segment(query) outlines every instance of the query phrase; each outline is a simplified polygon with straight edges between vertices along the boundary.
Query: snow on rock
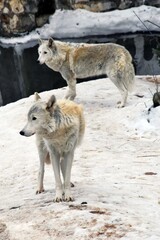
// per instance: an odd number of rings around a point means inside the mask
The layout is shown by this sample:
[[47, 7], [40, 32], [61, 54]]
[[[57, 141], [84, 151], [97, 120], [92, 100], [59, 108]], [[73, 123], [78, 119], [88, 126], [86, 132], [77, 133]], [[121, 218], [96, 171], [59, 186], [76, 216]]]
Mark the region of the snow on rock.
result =
[[[91, 12], [86, 10], [78, 9], [73, 11], [69, 10], [58, 10], [51, 16], [49, 20], [49, 24], [45, 24], [42, 28], [37, 28], [36, 30], [25, 36], [14, 38], [7, 39], [5, 38], [0, 38], [0, 42], [7, 44], [23, 43], [31, 40], [36, 40], [40, 37], [44, 38], [48, 38], [52, 36], [56, 38], [77, 38], [91, 36], [105, 35], [105, 36], [118, 33], [130, 33], [151, 31], [155, 31], [159, 32], [160, 20], [159, 16], [160, 14], [160, 8], [142, 5], [142, 6], [132, 8], [123, 10], [116, 10], [108, 12], [100, 13]], [[140, 17], [141, 21], [137, 18]], [[155, 23], [153, 24], [149, 22]], [[146, 26], [145, 28], [144, 23]]]
[[[68, 11], [57, 11], [50, 19], [50, 25], [53, 32], [53, 36], [59, 38], [73, 38], [89, 36], [105, 35], [109, 35], [119, 33], [126, 33], [130, 32], [134, 33], [140, 31], [148, 31], [141, 22], [136, 15], [140, 16], [139, 17], [150, 30], [155, 31], [160, 31], [158, 27], [152, 24], [147, 22], [148, 20], [160, 26], [160, 18], [159, 20], [160, 9], [158, 8], [143, 5], [139, 7], [122, 10], [117, 10], [101, 13], [96, 13], [84, 10]], [[46, 30], [48, 30], [48, 26], [46, 24]], [[44, 37], [46, 37], [45, 30], [44, 31]]]
[[[160, 112], [159, 107], [152, 110], [148, 116], [147, 111], [152, 104], [152, 96], [150, 91], [155, 92], [155, 84], [137, 78], [134, 92], [129, 95], [127, 106], [121, 109], [114, 107], [121, 96], [110, 80], [103, 79], [77, 84], [77, 95], [76, 102], [83, 104], [86, 118], [86, 131], [83, 143], [76, 151], [72, 174], [72, 181], [76, 185], [72, 190], [76, 201], [68, 203], [53, 203], [55, 191], [54, 186], [54, 176], [51, 166], [46, 166], [44, 183], [46, 192], [35, 196], [39, 163], [35, 140], [35, 136], [28, 138], [23, 137], [18, 133], [26, 123], [27, 113], [33, 102], [33, 96], [23, 99], [0, 108], [0, 133], [1, 137], [0, 144], [0, 194], [0, 239], [5, 240], [32, 240], [86, 240], [93, 239], [104, 240], [108, 239], [113, 240], [160, 240], [159, 222], [160, 218], [160, 193], [159, 189], [160, 177], [159, 123], [160, 119]], [[66, 88], [40, 93], [42, 99], [48, 99], [53, 93], [58, 98], [63, 98]]]

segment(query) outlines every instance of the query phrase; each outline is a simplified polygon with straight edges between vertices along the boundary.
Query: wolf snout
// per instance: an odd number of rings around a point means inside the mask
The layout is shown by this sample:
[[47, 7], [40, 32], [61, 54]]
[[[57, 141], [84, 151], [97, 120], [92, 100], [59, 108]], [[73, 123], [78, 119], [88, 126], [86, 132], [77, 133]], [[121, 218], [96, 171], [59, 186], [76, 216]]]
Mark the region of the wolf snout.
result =
[[25, 134], [23, 130], [18, 133], [23, 136], [25, 135]]
[[38, 58], [37, 61], [38, 63], [42, 65], [44, 62]]
[[27, 137], [29, 137], [35, 134], [34, 132], [21, 130], [19, 133], [21, 135]]

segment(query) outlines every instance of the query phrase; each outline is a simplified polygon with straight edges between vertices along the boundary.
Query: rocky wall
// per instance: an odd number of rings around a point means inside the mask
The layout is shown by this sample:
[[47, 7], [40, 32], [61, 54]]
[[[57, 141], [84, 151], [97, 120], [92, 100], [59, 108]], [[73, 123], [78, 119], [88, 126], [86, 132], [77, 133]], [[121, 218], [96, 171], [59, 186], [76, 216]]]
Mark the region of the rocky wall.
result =
[[158, 7], [160, 7], [160, 0], [119, 0], [60, 0], [55, 2], [57, 2], [56, 8], [67, 9], [75, 9], [79, 8], [88, 10], [96, 12], [100, 12], [109, 11], [117, 9], [121, 10], [133, 7], [135, 7], [143, 5], [148, 5]]
[[54, 13], [56, 9], [70, 9], [72, 10], [80, 8], [95, 12], [103, 12], [118, 9], [122, 10], [127, 8], [136, 7], [144, 4], [157, 7], [160, 7], [160, 0], [137, 0], [133, 1], [129, 0], [0, 0], [0, 36], [6, 37], [19, 36], [23, 34], [26, 34], [36, 28], [42, 26], [47, 22], [50, 15]]
[[[109, 11], [117, 9], [121, 10], [133, 7], [137, 7], [143, 5], [148, 5], [158, 7], [160, 7], [160, 0], [137, 0], [133, 1], [129, 0], [107, 0], [109, 1], [103, 0], [68, 0], [68, 8], [75, 9], [80, 8], [88, 10], [95, 12], [102, 12]], [[66, 3], [64, 6], [64, 2], [66, 2], [62, 0], [58, 1], [62, 3], [62, 8], [66, 6]]]
[[39, 27], [46, 23], [50, 14], [54, 13], [55, 9], [55, 5], [53, 0], [44, 0], [46, 1], [40, 0], [1, 0], [0, 3], [0, 36], [6, 37], [19, 36], [23, 34], [26, 34], [31, 31], [37, 27]]

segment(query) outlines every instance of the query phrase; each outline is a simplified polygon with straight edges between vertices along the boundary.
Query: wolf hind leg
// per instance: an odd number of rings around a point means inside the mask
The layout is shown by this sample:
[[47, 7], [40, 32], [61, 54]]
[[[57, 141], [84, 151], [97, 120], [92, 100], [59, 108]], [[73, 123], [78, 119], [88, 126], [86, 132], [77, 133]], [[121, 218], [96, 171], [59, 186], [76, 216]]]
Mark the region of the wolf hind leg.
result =
[[109, 78], [114, 84], [118, 89], [121, 95], [121, 101], [118, 101], [117, 103], [117, 107], [120, 108], [124, 107], [126, 103], [128, 95], [128, 84], [126, 79], [125, 76], [124, 72], [119, 70], [120, 71], [115, 71], [115, 69], [113, 68], [111, 69], [113, 70], [108, 73], [107, 74]]
[[119, 104], [119, 101], [117, 106], [120, 108], [125, 106], [126, 104], [127, 99], [128, 95], [128, 92], [133, 90], [135, 79], [135, 75], [133, 65], [131, 63], [126, 65], [124, 70], [122, 73], [121, 70], [119, 75], [118, 73], [117, 80], [117, 86], [121, 94], [122, 98], [121, 102]]
[[122, 100], [117, 102], [117, 107], [120, 108], [124, 107], [126, 104], [127, 99], [128, 95], [128, 91], [126, 90], [121, 90], [119, 89], [120, 92], [122, 97]]

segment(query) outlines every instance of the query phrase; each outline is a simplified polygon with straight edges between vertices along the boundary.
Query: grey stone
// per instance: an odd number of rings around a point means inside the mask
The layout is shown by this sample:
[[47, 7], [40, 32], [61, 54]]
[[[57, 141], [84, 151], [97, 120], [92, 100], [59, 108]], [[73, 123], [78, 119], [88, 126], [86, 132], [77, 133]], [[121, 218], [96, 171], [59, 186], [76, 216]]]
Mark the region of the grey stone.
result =
[[20, 0], [22, 1], [16, 0], [0, 0], [0, 36], [10, 37], [24, 34], [36, 28], [44, 25], [48, 20], [50, 15], [54, 13], [56, 9], [76, 9], [80, 8], [95, 12], [103, 12], [118, 9], [122, 10], [127, 8], [136, 7], [144, 4], [156, 7], [160, 7], [160, 0], [134, 0], [136, 1], [128, 0]]
[[36, 27], [40, 27], [45, 24], [48, 20], [50, 14], [52, 14], [55, 10], [54, 5], [55, 7], [55, 3], [54, 0], [20, 0], [22, 1], [16, 0], [1, 0], [0, 3], [0, 35], [6, 37], [10, 37], [24, 34], [36, 28]]

